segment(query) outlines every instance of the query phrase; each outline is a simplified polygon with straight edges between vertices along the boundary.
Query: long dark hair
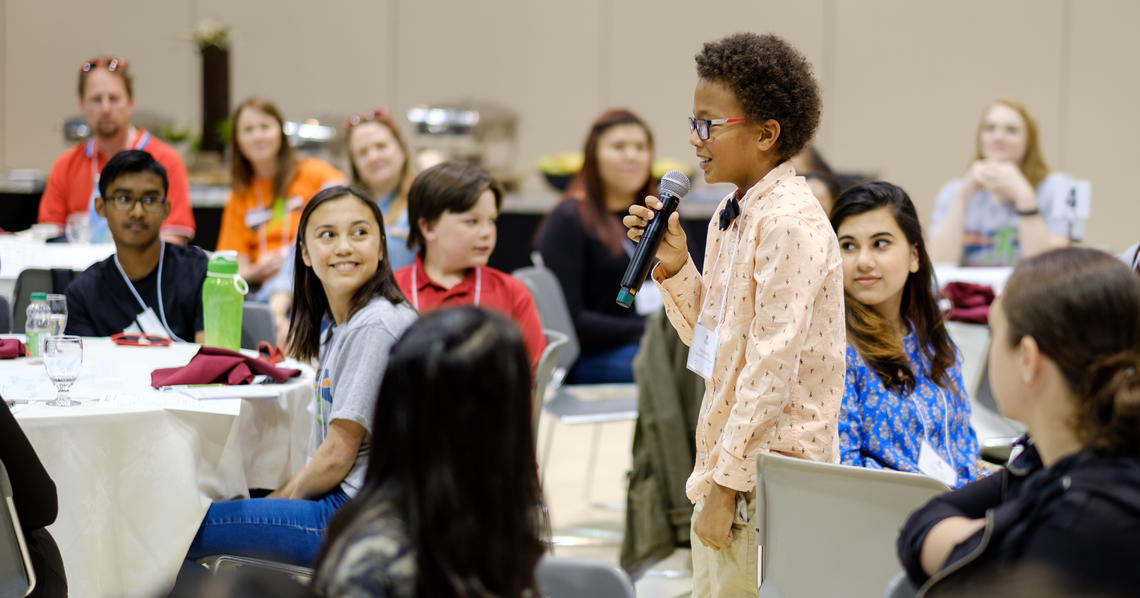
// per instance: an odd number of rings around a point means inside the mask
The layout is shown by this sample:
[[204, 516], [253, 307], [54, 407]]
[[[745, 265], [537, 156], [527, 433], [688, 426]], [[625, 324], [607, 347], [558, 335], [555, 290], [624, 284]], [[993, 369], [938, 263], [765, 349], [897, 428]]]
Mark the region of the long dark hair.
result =
[[386, 238], [383, 217], [376, 203], [369, 198], [366, 192], [355, 186], [333, 186], [321, 190], [306, 204], [299, 222], [294, 250], [294, 272], [293, 303], [287, 344], [289, 353], [298, 359], [309, 360], [319, 355], [321, 320], [325, 317], [332, 317], [328, 299], [321, 282], [312, 269], [304, 264], [302, 254], [306, 238], [306, 226], [313, 212], [324, 203], [346, 197], [354, 197], [367, 207], [376, 219], [380, 235], [380, 250], [382, 257], [375, 274], [354, 293], [348, 314], [348, 319], [376, 296], [384, 297], [394, 304], [407, 303], [407, 299], [396, 282], [386, 251]]
[[[903, 189], [884, 180], [858, 184], [842, 192], [836, 200], [831, 215], [831, 223], [835, 231], [849, 217], [887, 207], [910, 245], [915, 248], [918, 256], [918, 270], [908, 275], [900, 306], [901, 314], [913, 328], [920, 351], [929, 364], [929, 377], [940, 387], [953, 393], [959, 392], [948, 374], [956, 362], [955, 351], [946, 332], [942, 315], [935, 297], [933, 267], [924, 243], [921, 225], [912, 201]], [[904, 394], [914, 391], [916, 380], [901, 341], [892, 333], [890, 321], [846, 293], [845, 306], [848, 340], [888, 389]]]
[[1140, 279], [1114, 257], [1094, 249], [1074, 247], [1054, 250], [1020, 261], [1005, 285], [999, 305], [1008, 322], [1007, 338], [993, 340], [1014, 346], [1025, 336], [1033, 337], [1042, 353], [1054, 361], [1076, 398], [1074, 427], [1080, 440], [1100, 453], [1117, 456], [1140, 457], [1140, 356]]
[[270, 116], [276, 120], [280, 129], [279, 136], [280, 143], [276, 158], [276, 171], [272, 183], [273, 198], [284, 197], [296, 173], [297, 163], [295, 152], [289, 143], [284, 131], [284, 119], [278, 107], [268, 100], [257, 97], [250, 97], [236, 107], [230, 120], [231, 126], [230, 146], [232, 187], [238, 191], [244, 191], [252, 185], [254, 178], [253, 165], [242, 153], [238, 144], [238, 123], [241, 113], [247, 109], [254, 109]]
[[505, 317], [488, 310], [469, 306], [435, 311], [421, 317], [393, 345], [377, 403], [372, 430], [374, 442], [361, 492], [331, 521], [317, 569], [329, 554], [329, 547], [371, 507], [393, 496], [416, 555], [416, 596], [516, 598], [535, 588], [534, 567], [544, 550], [539, 514], [542, 501], [531, 421], [530, 366], [521, 331]]
[[[644, 121], [631, 111], [623, 109], [612, 109], [605, 112], [594, 121], [584, 143], [584, 159], [582, 168], [568, 187], [564, 197], [579, 199], [578, 210], [585, 229], [591, 232], [615, 255], [623, 254], [623, 241], [625, 237], [625, 228], [612, 215], [605, 205], [605, 187], [600, 174], [598, 162], [598, 145], [601, 135], [615, 126], [630, 124], [637, 125], [645, 131], [652, 161], [654, 143], [652, 133]], [[644, 186], [636, 192], [635, 203], [643, 205], [645, 196], [654, 194], [656, 182], [649, 172]]]

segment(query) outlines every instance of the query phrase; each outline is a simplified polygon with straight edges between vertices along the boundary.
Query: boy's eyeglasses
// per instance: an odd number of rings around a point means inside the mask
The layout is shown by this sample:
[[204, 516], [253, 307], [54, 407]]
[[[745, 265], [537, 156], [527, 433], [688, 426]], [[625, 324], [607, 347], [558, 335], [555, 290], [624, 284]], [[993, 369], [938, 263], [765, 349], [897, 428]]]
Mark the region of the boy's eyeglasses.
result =
[[745, 121], [746, 117], [735, 117], [720, 119], [701, 119], [693, 117], [689, 117], [690, 129], [690, 133], [696, 132], [700, 140], [707, 141], [710, 137], [710, 131], [711, 127], [729, 123]]
[[383, 108], [355, 115], [346, 120], [343, 127], [346, 131], [364, 122], [376, 121], [391, 118], [390, 114], [387, 109]]
[[154, 195], [147, 195], [136, 197], [125, 194], [119, 194], [109, 197], [109, 205], [114, 209], [120, 211], [127, 211], [132, 210], [136, 202], [142, 205], [144, 210], [150, 212], [157, 212], [161, 211], [166, 201], [165, 198]]
[[88, 60], [82, 63], [80, 67], [81, 72], [89, 72], [98, 67], [106, 67], [109, 72], [114, 72], [126, 68], [127, 64], [125, 59], [116, 57], [96, 57]]

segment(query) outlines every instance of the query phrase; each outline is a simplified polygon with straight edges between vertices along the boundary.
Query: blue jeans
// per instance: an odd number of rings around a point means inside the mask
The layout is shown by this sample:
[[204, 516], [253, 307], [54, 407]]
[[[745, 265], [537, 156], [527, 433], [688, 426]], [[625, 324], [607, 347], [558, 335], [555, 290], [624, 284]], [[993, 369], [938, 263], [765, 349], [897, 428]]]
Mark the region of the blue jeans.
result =
[[193, 560], [213, 555], [226, 554], [259, 558], [310, 567], [316, 560], [327, 524], [339, 508], [350, 499], [339, 486], [316, 500], [258, 498], [218, 502], [211, 505], [188, 551], [187, 558]]
[[586, 354], [581, 354], [567, 375], [566, 382], [570, 384], [594, 384], [627, 383], [634, 381], [632, 366], [632, 362], [639, 349], [639, 344], [635, 343], [613, 349], [596, 353]]

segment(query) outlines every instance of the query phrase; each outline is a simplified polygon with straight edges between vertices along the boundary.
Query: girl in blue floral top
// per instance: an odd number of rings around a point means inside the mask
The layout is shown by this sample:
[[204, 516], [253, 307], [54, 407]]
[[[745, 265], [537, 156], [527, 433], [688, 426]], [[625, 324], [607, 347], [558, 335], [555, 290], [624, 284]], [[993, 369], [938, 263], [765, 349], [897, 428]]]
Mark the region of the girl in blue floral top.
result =
[[977, 438], [970, 425], [970, 408], [962, 380], [961, 365], [947, 333], [934, 294], [933, 268], [924, 245], [921, 227], [912, 202], [903, 189], [886, 182], [870, 182], [850, 188], [838, 196], [830, 218], [838, 237], [843, 260], [848, 346], [846, 353], [846, 384], [839, 425], [842, 464], [923, 473], [956, 488], [979, 477]]

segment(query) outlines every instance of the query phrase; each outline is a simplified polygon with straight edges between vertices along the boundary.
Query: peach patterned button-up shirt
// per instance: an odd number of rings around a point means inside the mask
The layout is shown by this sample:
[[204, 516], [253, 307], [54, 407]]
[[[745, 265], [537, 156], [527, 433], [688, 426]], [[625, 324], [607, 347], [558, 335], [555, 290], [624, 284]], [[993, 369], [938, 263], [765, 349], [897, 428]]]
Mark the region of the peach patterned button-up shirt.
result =
[[837, 419], [844, 387], [846, 337], [843, 304], [843, 275], [837, 238], [821, 206], [802, 177], [786, 162], [773, 169], [744, 195], [741, 214], [726, 231], [720, 231], [716, 213], [709, 223], [703, 275], [690, 258], [679, 272], [665, 280], [660, 265], [652, 273], [663, 293], [667, 315], [685, 343], [690, 344], [698, 317], [712, 329], [725, 298], [723, 322], [717, 328], [716, 354], [712, 379], [707, 381], [696, 432], [696, 463], [685, 490], [694, 503], [708, 494], [712, 483], [745, 492], [755, 487], [755, 457], [762, 450], [828, 462], [839, 462]]

